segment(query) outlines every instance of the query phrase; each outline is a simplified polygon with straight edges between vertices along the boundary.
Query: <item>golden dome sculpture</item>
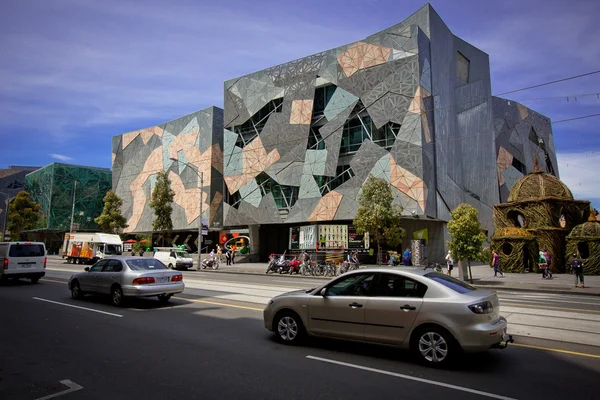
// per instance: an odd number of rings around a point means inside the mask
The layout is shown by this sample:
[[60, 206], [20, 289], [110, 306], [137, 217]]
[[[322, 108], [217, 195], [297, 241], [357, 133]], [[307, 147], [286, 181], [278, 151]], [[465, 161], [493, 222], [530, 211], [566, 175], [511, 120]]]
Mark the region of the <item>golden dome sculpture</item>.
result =
[[551, 197], [563, 200], [575, 200], [569, 188], [559, 179], [553, 175], [543, 172], [534, 172], [526, 175], [518, 181], [515, 184], [511, 190], [507, 202], [542, 199]]

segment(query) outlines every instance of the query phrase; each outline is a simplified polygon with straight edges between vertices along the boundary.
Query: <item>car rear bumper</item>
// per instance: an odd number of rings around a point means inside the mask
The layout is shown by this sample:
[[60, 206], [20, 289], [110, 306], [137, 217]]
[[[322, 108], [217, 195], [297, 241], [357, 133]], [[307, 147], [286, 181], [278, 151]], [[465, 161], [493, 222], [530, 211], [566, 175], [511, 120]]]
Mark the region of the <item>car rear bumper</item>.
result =
[[175, 283], [164, 284], [158, 285], [134, 285], [122, 286], [123, 294], [124, 296], [133, 297], [142, 297], [155, 296], [163, 294], [175, 294], [183, 292], [185, 286], [183, 282], [177, 282]]
[[44, 270], [10, 270], [8, 269], [3, 271], [3, 272], [0, 276], [8, 278], [33, 278], [37, 277], [40, 278], [46, 275]]
[[484, 351], [494, 347], [498, 348], [501, 343], [509, 339], [507, 332], [507, 322], [504, 317], [500, 317], [499, 320], [493, 323], [484, 323], [462, 328], [457, 335], [457, 339], [465, 352], [475, 352]]

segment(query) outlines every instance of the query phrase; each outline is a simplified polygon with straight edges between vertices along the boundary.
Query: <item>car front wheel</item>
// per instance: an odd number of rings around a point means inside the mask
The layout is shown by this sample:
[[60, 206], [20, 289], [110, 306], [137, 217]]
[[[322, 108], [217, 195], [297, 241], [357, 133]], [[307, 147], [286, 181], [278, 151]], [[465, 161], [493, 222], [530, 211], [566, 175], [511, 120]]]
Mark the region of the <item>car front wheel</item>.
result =
[[448, 364], [458, 350], [453, 337], [446, 330], [433, 326], [419, 330], [416, 335], [412, 347], [413, 351], [422, 363], [429, 366], [440, 367]]
[[78, 281], [74, 281], [71, 285], [71, 290], [72, 298], [75, 299], [82, 299], [84, 295], [83, 290], [82, 292], [79, 284]]
[[304, 333], [304, 328], [300, 317], [296, 314], [289, 311], [285, 311], [278, 315], [275, 322], [275, 326], [276, 336], [279, 341], [286, 344], [296, 344], [301, 340]]

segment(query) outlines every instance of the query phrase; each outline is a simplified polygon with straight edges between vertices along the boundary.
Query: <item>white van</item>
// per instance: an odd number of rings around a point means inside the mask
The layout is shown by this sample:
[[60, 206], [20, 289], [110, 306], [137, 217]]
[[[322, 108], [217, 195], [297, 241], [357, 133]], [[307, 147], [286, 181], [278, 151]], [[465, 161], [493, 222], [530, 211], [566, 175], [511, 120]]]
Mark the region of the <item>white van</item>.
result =
[[175, 248], [165, 247], [157, 247], [155, 252], [154, 257], [159, 260], [166, 265], [171, 269], [187, 269], [193, 267], [193, 261], [191, 257], [187, 251], [183, 249], [174, 247]]
[[4, 281], [10, 278], [18, 279], [21, 278], [29, 278], [31, 282], [36, 283], [45, 275], [46, 263], [47, 262], [45, 244], [41, 242], [2, 242], [0, 245], [0, 262], [2, 266], [0, 269], [0, 278]]

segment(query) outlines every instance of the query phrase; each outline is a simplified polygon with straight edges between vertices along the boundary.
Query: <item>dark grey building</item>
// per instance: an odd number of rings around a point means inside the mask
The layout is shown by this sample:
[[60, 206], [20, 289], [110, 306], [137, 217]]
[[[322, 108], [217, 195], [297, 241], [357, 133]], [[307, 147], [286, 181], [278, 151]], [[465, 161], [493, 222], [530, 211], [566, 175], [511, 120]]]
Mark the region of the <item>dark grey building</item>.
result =
[[2, 232], [6, 233], [7, 227], [7, 211], [9, 203], [20, 191], [24, 190], [25, 176], [29, 173], [38, 169], [40, 167], [22, 166], [8, 166], [8, 169], [0, 169], [0, 221], [2, 225]]
[[262, 255], [303, 246], [296, 243], [296, 232], [306, 245], [306, 235], [317, 238], [308, 245], [314, 248], [350, 248], [351, 222], [357, 210], [357, 200], [363, 184], [370, 174], [390, 181], [396, 203], [404, 208], [407, 236], [403, 247], [408, 247], [410, 238], [427, 238], [429, 260], [443, 258], [447, 236], [445, 225], [453, 208], [464, 201], [477, 208], [484, 230], [493, 233], [492, 206], [504, 198], [518, 177], [530, 171], [537, 156], [543, 169], [554, 174], [558, 172], [549, 120], [519, 104], [492, 96], [488, 55], [454, 35], [431, 6], [426, 5], [401, 23], [356, 42], [227, 81], [224, 92], [224, 145], [223, 172], [226, 185], [223, 221], [225, 227], [248, 227], [253, 249]]

